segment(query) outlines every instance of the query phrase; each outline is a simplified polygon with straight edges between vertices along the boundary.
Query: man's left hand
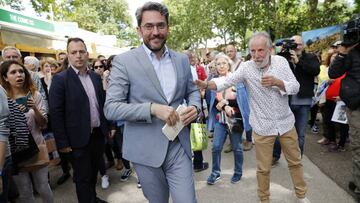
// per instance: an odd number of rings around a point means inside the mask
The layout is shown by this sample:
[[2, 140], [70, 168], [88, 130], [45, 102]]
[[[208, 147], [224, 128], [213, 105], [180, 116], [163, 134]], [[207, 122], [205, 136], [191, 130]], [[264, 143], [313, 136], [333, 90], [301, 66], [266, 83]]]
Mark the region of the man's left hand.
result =
[[264, 87], [268, 87], [277, 86], [278, 82], [278, 79], [271, 75], [266, 75], [262, 77], [261, 82], [262, 86]]
[[188, 106], [185, 110], [181, 112], [180, 117], [184, 125], [185, 126], [186, 126], [192, 122], [192, 121], [196, 119], [198, 115], [197, 108], [194, 106]]

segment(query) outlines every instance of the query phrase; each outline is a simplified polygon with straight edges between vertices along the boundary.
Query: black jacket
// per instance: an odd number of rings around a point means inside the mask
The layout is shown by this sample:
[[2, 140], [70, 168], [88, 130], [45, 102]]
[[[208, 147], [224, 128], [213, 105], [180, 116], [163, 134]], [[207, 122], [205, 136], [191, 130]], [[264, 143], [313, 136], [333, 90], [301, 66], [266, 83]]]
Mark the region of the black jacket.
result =
[[328, 74], [330, 78], [335, 79], [341, 76], [345, 73], [347, 73], [347, 76], [354, 78], [359, 84], [360, 82], [360, 45], [358, 45], [358, 46], [354, 48], [346, 55], [337, 55], [335, 59], [331, 64], [328, 71]]
[[[91, 132], [90, 119], [90, 105], [88, 97], [78, 76], [72, 67], [54, 76], [52, 82], [49, 93], [49, 103], [52, 122], [52, 127], [58, 149], [69, 147], [74, 148], [81, 148], [85, 146], [89, 143]], [[100, 123], [100, 127], [103, 135], [106, 135], [109, 131], [108, 126], [108, 122], [105, 117], [103, 112], [103, 108], [105, 100], [105, 91], [103, 90], [102, 83], [100, 76], [90, 70], [89, 72], [95, 91], [99, 107]], [[105, 141], [105, 136], [104, 136], [104, 143]]]
[[318, 75], [320, 72], [320, 65], [319, 61], [315, 55], [308, 53], [304, 51], [299, 59], [299, 62], [294, 66], [295, 65], [290, 65], [291, 68], [296, 78], [300, 85], [300, 88], [298, 93], [297, 96], [301, 98], [308, 98], [313, 96], [314, 94], [314, 77]]

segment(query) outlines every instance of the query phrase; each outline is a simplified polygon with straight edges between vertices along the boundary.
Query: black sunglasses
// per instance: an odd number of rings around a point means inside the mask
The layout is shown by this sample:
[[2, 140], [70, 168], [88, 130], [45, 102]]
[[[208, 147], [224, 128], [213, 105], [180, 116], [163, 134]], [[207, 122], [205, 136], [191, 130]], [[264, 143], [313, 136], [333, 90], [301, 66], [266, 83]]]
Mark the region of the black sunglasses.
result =
[[103, 68], [105, 67], [102, 65], [99, 66], [94, 66], [94, 69]]

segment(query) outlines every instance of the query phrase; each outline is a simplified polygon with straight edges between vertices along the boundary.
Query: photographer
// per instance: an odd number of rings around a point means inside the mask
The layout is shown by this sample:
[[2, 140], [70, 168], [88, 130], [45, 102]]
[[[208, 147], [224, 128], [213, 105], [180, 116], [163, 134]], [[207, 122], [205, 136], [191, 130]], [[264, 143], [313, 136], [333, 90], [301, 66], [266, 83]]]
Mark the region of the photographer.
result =
[[331, 64], [328, 73], [330, 78], [337, 78], [346, 73], [346, 77], [342, 80], [340, 90], [340, 96], [347, 106], [347, 116], [350, 129], [349, 133], [352, 156], [353, 178], [354, 182], [349, 182], [349, 188], [357, 194], [357, 202], [360, 202], [360, 129], [360, 58], [360, 47], [359, 43], [360, 41], [359, 37], [360, 31], [360, 16], [358, 18], [349, 22], [345, 26], [343, 40], [344, 41], [338, 49], [339, 53]]
[[[291, 69], [300, 85], [299, 93], [290, 97], [290, 106], [293, 113], [295, 117], [295, 126], [298, 136], [299, 146], [302, 154], [303, 154], [305, 137], [305, 130], [312, 101], [312, 98], [314, 94], [314, 78], [319, 74], [320, 70], [320, 66], [319, 61], [315, 55], [305, 52], [304, 47], [304, 43], [302, 37], [296, 35], [291, 38], [296, 45], [293, 50], [289, 50], [290, 56], [288, 60]], [[277, 164], [276, 163], [280, 157], [281, 149], [280, 145], [277, 140], [274, 146], [273, 159], [273, 164]]]

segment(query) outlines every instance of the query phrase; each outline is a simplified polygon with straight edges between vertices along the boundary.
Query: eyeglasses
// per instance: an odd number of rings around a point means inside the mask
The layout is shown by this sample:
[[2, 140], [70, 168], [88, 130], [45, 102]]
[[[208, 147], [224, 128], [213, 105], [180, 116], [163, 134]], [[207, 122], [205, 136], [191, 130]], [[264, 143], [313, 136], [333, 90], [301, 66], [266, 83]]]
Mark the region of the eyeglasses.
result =
[[98, 65], [100, 66], [94, 66], [94, 69], [103, 68], [105, 67], [102, 65]]
[[161, 31], [165, 30], [167, 28], [167, 24], [164, 22], [155, 24], [148, 23], [144, 25], [140, 27], [142, 27], [147, 31], [153, 31], [156, 26], [158, 30]]

